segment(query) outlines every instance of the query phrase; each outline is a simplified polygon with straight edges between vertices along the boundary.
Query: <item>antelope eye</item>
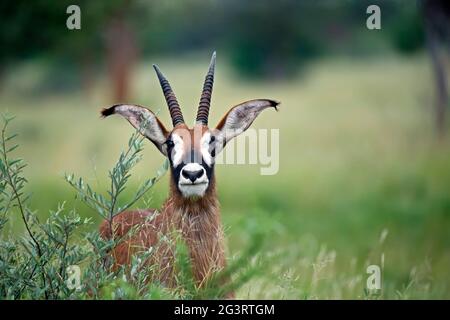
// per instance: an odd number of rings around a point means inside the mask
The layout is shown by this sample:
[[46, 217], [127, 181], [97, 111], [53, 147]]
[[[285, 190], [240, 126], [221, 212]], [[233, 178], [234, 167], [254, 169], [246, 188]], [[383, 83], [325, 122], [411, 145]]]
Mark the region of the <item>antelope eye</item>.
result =
[[169, 139], [169, 141], [168, 139], [165, 143], [168, 149], [170, 149], [174, 147], [174, 143], [173, 141]]
[[216, 147], [214, 144], [215, 140], [216, 142], [216, 138], [215, 136], [211, 136], [209, 143], [210, 147], [210, 153], [212, 157], [215, 157], [216, 149], [215, 151]]

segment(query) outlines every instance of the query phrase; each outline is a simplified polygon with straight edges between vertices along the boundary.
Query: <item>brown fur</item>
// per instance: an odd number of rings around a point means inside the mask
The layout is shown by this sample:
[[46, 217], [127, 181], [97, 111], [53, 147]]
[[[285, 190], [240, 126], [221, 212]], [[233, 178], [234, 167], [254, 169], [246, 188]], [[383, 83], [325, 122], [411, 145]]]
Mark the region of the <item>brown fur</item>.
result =
[[[136, 253], [152, 247], [157, 248], [150, 262], [158, 264], [161, 272], [159, 280], [170, 286], [175, 285], [173, 275], [172, 263], [173, 255], [173, 248], [166, 243], [158, 243], [162, 236], [170, 236], [174, 231], [179, 232], [189, 249], [194, 277], [200, 287], [215, 271], [222, 269], [225, 265], [225, 259], [223, 243], [223, 232], [220, 219], [219, 206], [217, 198], [214, 179], [211, 180], [207, 193], [202, 198], [194, 199], [189, 199], [182, 197], [171, 178], [170, 194], [163, 206], [160, 213], [153, 209], [123, 212], [114, 217], [112, 224], [112, 228], [115, 239], [121, 239], [113, 250], [112, 255], [114, 259], [114, 268], [130, 264], [131, 256]], [[105, 238], [111, 238], [110, 221], [104, 221], [100, 227], [100, 234]]]

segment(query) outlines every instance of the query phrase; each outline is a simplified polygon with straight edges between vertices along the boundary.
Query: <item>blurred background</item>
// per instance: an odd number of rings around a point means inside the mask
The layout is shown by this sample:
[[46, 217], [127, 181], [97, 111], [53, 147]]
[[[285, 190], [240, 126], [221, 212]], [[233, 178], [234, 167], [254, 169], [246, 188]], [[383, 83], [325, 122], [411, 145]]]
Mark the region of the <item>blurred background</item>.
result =
[[[10, 130], [19, 133], [20, 148], [14, 152], [27, 160], [28, 189], [33, 195], [31, 204], [43, 218], [61, 202], [98, 222], [100, 218], [75, 198], [75, 193], [63, 179], [64, 173], [80, 175], [100, 191], [108, 188], [107, 174], [134, 130], [124, 119], [100, 120], [100, 108], [119, 102], [141, 104], [155, 111], [168, 128], [171, 122], [161, 90], [151, 65], [157, 63], [171, 82], [186, 119], [193, 121], [211, 52], [217, 50], [216, 78], [209, 122], [214, 125], [231, 106], [248, 99], [269, 98], [283, 102], [278, 113], [265, 112], [254, 122], [254, 128], [280, 129], [280, 171], [274, 176], [261, 176], [256, 165], [222, 165], [215, 168], [230, 258], [246, 246], [252, 233], [261, 231], [266, 239], [263, 251], [272, 257], [265, 273], [238, 291], [238, 298], [366, 298], [366, 266], [374, 264], [382, 267], [383, 287], [373, 298], [450, 298], [450, 157], [448, 108], [449, 42], [449, 3], [445, 1], [372, 0], [348, 1], [248, 1], [228, 0], [82, 1], [20, 0], [0, 2], [0, 111], [18, 116]], [[133, 190], [145, 179], [154, 175], [163, 161], [162, 155], [148, 142], [143, 159], [132, 177], [129, 190]], [[167, 195], [169, 178], [167, 174], [146, 197], [153, 207], [159, 207]], [[75, 3], [81, 8], [81, 30], [68, 30], [66, 7]], [[381, 30], [368, 30], [366, 7], [375, 3], [381, 8]], [[20, 218], [11, 216], [9, 229], [20, 235], [22, 228]]]

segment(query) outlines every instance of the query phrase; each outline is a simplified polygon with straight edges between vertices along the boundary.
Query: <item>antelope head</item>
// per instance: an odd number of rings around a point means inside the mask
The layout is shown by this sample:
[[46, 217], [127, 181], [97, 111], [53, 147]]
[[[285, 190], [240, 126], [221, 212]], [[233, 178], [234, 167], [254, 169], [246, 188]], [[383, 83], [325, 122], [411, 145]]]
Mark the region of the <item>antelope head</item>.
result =
[[228, 111], [215, 128], [208, 128], [208, 121], [214, 78], [216, 56], [215, 51], [212, 56], [209, 68], [205, 79], [194, 126], [189, 128], [186, 124], [177, 99], [168, 81], [157, 66], [153, 65], [159, 80], [172, 120], [173, 128], [170, 132], [151, 110], [141, 106], [129, 104], [118, 104], [104, 109], [100, 112], [104, 117], [114, 114], [119, 114], [128, 120], [130, 124], [136, 128], [157, 147], [160, 152], [169, 159], [173, 182], [178, 192], [185, 198], [202, 198], [210, 187], [214, 178], [214, 171], [215, 157], [230, 140], [246, 130], [263, 110], [270, 107], [276, 108], [279, 103], [273, 100], [265, 99], [257, 99], [244, 102], [233, 107]]

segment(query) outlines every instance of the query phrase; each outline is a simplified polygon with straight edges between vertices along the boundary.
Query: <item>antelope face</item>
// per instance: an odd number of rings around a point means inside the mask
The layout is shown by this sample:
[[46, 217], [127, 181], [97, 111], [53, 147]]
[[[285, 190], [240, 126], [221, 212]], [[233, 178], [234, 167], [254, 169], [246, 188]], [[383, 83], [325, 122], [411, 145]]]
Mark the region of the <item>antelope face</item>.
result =
[[167, 154], [169, 159], [174, 182], [178, 189], [184, 197], [202, 197], [208, 188], [214, 172], [214, 150], [211, 148], [214, 137], [206, 126], [197, 125], [191, 129], [181, 126], [173, 130], [169, 135], [166, 142]]
[[101, 113], [104, 117], [114, 114], [120, 114], [125, 118], [157, 147], [159, 151], [169, 159], [173, 181], [180, 193], [187, 198], [200, 198], [204, 196], [214, 178], [214, 158], [221, 151], [228, 141], [246, 130], [256, 118], [262, 110], [271, 107], [276, 108], [279, 103], [273, 100], [265, 99], [250, 100], [232, 107], [213, 130], [208, 128], [208, 120], [214, 77], [216, 55], [213, 53], [209, 69], [204, 82], [203, 90], [200, 100], [195, 124], [191, 129], [186, 125], [179, 105], [175, 95], [169, 83], [157, 66], [154, 66], [167, 103], [174, 127], [172, 131], [168, 131], [154, 113], [148, 109], [138, 105], [126, 104], [119, 104], [103, 109]]

